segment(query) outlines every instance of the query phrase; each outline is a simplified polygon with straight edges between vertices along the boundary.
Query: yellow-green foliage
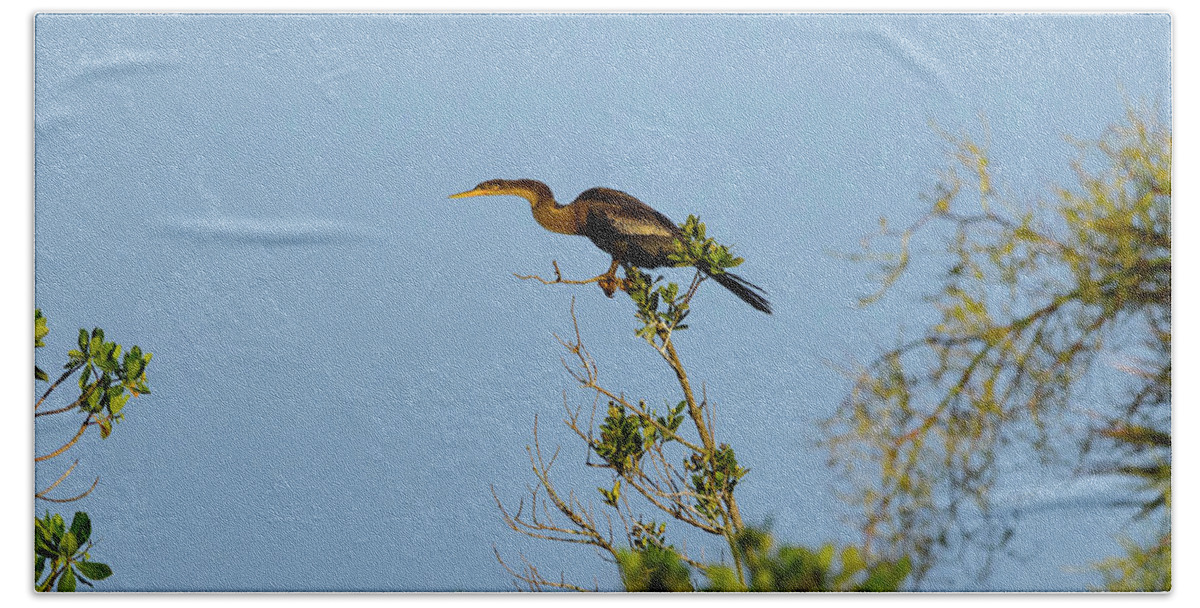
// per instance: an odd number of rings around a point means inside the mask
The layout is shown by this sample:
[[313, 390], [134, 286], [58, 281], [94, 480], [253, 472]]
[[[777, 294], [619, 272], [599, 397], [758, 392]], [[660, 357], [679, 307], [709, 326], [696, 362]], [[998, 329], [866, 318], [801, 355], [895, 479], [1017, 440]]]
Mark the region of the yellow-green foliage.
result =
[[[1001, 474], [997, 464], [1003, 451], [1054, 460], [1063, 446], [1078, 445], [1078, 458], [1091, 470], [1134, 475], [1156, 490], [1144, 511], [1163, 517], [1169, 505], [1171, 356], [1171, 130], [1148, 111], [1129, 113], [1125, 121], [1110, 128], [1097, 141], [1079, 143], [1075, 185], [1053, 189], [1050, 200], [1025, 201], [1006, 196], [986, 147], [967, 137], [948, 136], [953, 162], [934, 189], [927, 212], [901, 232], [890, 231], [884, 221], [882, 237], [894, 239], [893, 251], [875, 256], [871, 239], [862, 258], [882, 262], [881, 289], [863, 300], [875, 301], [915, 267], [909, 247], [916, 232], [945, 242], [946, 257], [922, 261], [924, 266], [944, 262], [939, 288], [928, 296], [936, 318], [917, 338], [885, 351], [877, 360], [854, 371], [856, 388], [828, 424], [832, 453], [857, 480], [865, 536], [877, 549], [916, 557], [918, 576], [934, 561], [937, 547], [970, 537], [994, 548], [1011, 537], [1009, 524], [998, 524], [988, 533], [962, 526], [964, 512], [986, 519], [990, 516], [990, 492]], [[1122, 386], [1084, 409], [1075, 397], [1083, 387]], [[1121, 365], [1095, 365], [1102, 353], [1118, 355]], [[879, 463], [869, 474], [862, 463]]]

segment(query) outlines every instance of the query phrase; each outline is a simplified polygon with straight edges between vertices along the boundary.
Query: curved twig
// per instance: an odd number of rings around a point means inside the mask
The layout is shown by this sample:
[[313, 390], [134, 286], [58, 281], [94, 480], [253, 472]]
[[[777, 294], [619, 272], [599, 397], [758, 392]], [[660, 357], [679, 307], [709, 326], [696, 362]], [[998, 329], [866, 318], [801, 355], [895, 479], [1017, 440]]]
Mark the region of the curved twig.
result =
[[36, 405], [34, 417], [38, 417], [52, 415], [65, 412], [70, 411], [78, 407], [87, 400], [101, 383], [97, 381], [88, 385], [88, 387], [76, 400], [61, 408], [53, 410], [41, 412], [36, 412]]
[[69, 471], [57, 481], [41, 493], [35, 495], [36, 498], [56, 503], [65, 503], [79, 500], [90, 494], [98, 486], [99, 476], [96, 477], [90, 487], [82, 493], [74, 497], [63, 499], [45, 497], [44, 494], [50, 490], [69, 474]]
[[34, 458], [34, 462], [41, 462], [58, 456], [70, 449], [83, 435], [92, 419], [93, 415], [90, 413], [81, 425], [79, 430], [71, 440], [54, 452], [46, 455]]
[[78, 464], [79, 460], [77, 458], [74, 463], [54, 482], [49, 486], [41, 491], [36, 493], [34, 497], [40, 498], [47, 493], [51, 491], [60, 483], [70, 475]]

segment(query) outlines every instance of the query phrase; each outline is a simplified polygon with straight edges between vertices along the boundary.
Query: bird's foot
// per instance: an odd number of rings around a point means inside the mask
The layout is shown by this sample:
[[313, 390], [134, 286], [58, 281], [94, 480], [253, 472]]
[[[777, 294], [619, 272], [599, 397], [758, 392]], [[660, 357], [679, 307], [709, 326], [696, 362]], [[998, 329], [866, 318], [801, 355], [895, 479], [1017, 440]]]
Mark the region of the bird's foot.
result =
[[613, 298], [616, 290], [619, 288], [623, 290], [625, 289], [625, 281], [618, 278], [613, 274], [606, 275], [602, 275], [598, 280], [598, 284], [604, 292], [607, 297]]
[[615, 293], [618, 289], [627, 292], [631, 282], [627, 279], [618, 278], [614, 275], [605, 275], [598, 278], [597, 282], [606, 295], [610, 298], [613, 298]]

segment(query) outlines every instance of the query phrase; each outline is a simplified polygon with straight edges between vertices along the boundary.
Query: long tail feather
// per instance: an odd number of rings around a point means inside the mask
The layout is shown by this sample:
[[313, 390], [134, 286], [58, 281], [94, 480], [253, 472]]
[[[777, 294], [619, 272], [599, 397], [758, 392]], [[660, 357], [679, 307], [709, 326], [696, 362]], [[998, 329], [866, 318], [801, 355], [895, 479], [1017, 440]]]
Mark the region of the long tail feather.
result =
[[765, 297], [765, 290], [735, 274], [726, 272], [719, 274], [708, 274], [711, 278], [754, 308], [767, 314], [772, 314], [771, 305]]

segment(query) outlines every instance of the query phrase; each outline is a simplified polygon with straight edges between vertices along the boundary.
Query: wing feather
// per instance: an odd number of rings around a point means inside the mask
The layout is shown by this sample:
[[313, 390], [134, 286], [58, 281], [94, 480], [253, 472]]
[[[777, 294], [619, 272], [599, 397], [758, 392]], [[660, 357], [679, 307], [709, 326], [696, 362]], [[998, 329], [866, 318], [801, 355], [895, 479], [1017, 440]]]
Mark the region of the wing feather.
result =
[[599, 247], [624, 263], [642, 267], [654, 267], [667, 264], [666, 254], [671, 250], [673, 240], [680, 234], [679, 229], [669, 218], [627, 193], [605, 188], [593, 188], [581, 194], [572, 204], [580, 203], [588, 209], [585, 221], [585, 234]]
[[624, 234], [635, 235], [650, 235], [673, 237], [679, 233], [679, 229], [672, 220], [631, 195], [621, 191], [605, 188], [591, 188], [577, 197], [576, 202], [585, 201], [591, 211], [588, 215], [594, 215], [610, 224], [612, 229]]

